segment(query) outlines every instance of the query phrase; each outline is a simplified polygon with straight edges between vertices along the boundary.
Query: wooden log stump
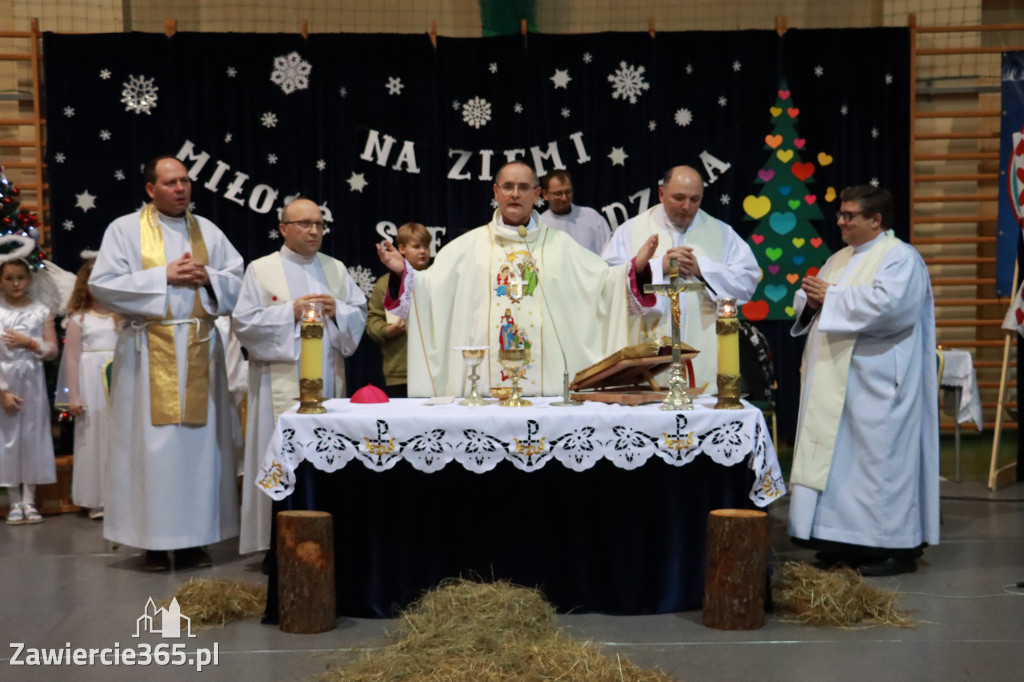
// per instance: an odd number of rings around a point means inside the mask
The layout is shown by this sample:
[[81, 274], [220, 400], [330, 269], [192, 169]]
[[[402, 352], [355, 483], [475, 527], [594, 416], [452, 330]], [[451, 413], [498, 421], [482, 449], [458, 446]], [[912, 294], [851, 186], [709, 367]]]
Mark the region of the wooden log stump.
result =
[[306, 634], [325, 632], [336, 628], [336, 600], [334, 570], [333, 519], [329, 513], [313, 511], [282, 511], [277, 514], [277, 549], [279, 616], [279, 627], [283, 632]]
[[705, 626], [718, 629], [731, 630], [757, 629], [763, 627], [768, 543], [768, 518], [765, 512], [753, 510], [721, 509], [710, 512], [708, 520], [708, 538], [703, 609], [703, 621]]

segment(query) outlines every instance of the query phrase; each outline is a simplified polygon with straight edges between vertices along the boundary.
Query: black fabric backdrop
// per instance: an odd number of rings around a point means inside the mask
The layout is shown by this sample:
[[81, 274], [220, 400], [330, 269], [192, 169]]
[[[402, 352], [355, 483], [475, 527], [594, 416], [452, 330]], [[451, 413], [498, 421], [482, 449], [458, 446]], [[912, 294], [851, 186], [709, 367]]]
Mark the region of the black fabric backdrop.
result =
[[[280, 247], [276, 214], [288, 197], [301, 194], [321, 203], [330, 227], [323, 250], [343, 260], [366, 291], [382, 271], [373, 244], [408, 219], [425, 223], [435, 235], [434, 250], [490, 218], [493, 175], [509, 155], [524, 157], [546, 171], [562, 164], [574, 173], [577, 203], [603, 211], [614, 227], [657, 201], [657, 182], [666, 167], [686, 162], [709, 171], [703, 207], [748, 237], [757, 223], [743, 209], [743, 198], [760, 194], [758, 172], [772, 152], [765, 142], [781, 87], [790, 90], [807, 161], [822, 151], [834, 158], [807, 182], [825, 216], [814, 226], [831, 249], [841, 246], [833, 217], [839, 200], [826, 201], [826, 189], [871, 181], [892, 189], [897, 199], [897, 233], [906, 233], [909, 131], [909, 33], [896, 29], [791, 30], [782, 37], [770, 31], [546, 35], [430, 40], [426, 35], [322, 34], [303, 37], [284, 34], [144, 34], [44, 35], [53, 257], [62, 266], [76, 270], [80, 249], [98, 247], [106, 224], [147, 200], [139, 170], [145, 160], [158, 153], [177, 154], [192, 172], [194, 211], [217, 222], [248, 261]], [[761, 321], [776, 356], [782, 434], [792, 435], [798, 396], [797, 370], [803, 342], [788, 338], [789, 321]], [[366, 339], [348, 365], [351, 387], [379, 380], [379, 353]]]

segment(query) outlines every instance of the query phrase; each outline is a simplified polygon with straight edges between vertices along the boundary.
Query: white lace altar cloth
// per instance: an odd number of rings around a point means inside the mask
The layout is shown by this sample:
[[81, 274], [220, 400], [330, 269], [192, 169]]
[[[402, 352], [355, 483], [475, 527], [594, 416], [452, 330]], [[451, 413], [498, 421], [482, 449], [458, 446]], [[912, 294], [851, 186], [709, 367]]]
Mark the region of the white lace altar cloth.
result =
[[636, 469], [654, 456], [679, 467], [703, 455], [723, 466], [746, 464], [754, 471], [755, 481], [748, 497], [762, 508], [786, 493], [779, 464], [762, 412], [746, 403], [738, 410], [713, 410], [714, 398], [697, 398], [694, 410], [682, 412], [662, 411], [659, 404], [630, 407], [592, 402], [580, 407], [551, 407], [559, 398], [531, 397], [532, 407], [506, 408], [494, 405], [467, 408], [456, 404], [426, 406], [423, 398], [397, 399], [381, 404], [360, 404], [338, 399], [326, 401], [327, 414], [298, 415], [293, 408], [281, 416], [267, 450], [256, 485], [276, 501], [289, 496], [295, 487], [295, 470], [304, 459], [321, 471], [333, 472], [355, 460], [370, 469], [384, 471], [404, 459], [415, 469], [429, 474], [456, 462], [471, 472], [484, 473], [506, 460], [522, 471], [535, 471], [554, 461], [577, 472], [589, 469], [602, 458], [623, 469]]

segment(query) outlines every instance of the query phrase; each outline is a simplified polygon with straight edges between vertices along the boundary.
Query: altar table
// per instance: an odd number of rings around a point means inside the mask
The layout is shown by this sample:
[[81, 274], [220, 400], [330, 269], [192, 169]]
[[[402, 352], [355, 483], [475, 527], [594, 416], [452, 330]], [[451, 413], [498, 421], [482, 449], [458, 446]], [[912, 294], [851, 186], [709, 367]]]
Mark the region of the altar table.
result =
[[[766, 506], [786, 492], [762, 412], [746, 404], [741, 410], [713, 410], [714, 399], [699, 398], [693, 411], [668, 412], [655, 405], [635, 407], [589, 403], [581, 407], [552, 407], [553, 398], [530, 398], [536, 405], [524, 408], [464, 407], [453, 404], [426, 406], [424, 399], [395, 400], [385, 404], [355, 404], [345, 400], [328, 401], [325, 415], [282, 414], [265, 457], [258, 485], [276, 501], [273, 509], [318, 509], [334, 515], [338, 615], [362, 617], [390, 616], [446, 577], [474, 576], [539, 587], [558, 609], [612, 613], [665, 613], [699, 608], [702, 596], [707, 512], [720, 507]], [[270, 571], [267, 620], [277, 619], [276, 571]]]

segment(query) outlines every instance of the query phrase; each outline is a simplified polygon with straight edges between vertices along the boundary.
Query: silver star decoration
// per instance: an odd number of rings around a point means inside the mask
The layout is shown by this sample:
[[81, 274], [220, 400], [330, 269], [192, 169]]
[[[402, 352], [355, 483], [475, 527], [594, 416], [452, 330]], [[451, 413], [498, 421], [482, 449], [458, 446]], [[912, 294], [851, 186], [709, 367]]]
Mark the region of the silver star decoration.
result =
[[65, 162], [66, 158], [66, 156], [61, 152], [59, 152], [54, 155], [54, 161], [59, 164], [61, 164]]
[[724, 107], [727, 105], [728, 101], [726, 97], [724, 96], [720, 96], [717, 101], [720, 107]]
[[723, 194], [720, 198], [720, 200], [721, 204], [725, 205], [729, 205], [731, 199], [729, 194]]
[[555, 74], [549, 78], [553, 83], [555, 89], [567, 89], [567, 85], [573, 79], [569, 75], [568, 70], [556, 69]]
[[592, 62], [592, 54], [589, 52], [585, 52], [582, 57], [583, 62], [589, 64]]
[[888, 73], [886, 74], [885, 75], [885, 84], [888, 85], [892, 84], [893, 80], [893, 78], [892, 74]]
[[325, 160], [321, 159], [320, 159], [316, 162], [316, 166], [317, 170], [322, 171], [326, 168], [326, 164]]
[[124, 170], [118, 169], [114, 171], [114, 178], [119, 181], [123, 181], [125, 179], [125, 175], [123, 171]]
[[560, 113], [563, 118], [568, 118], [570, 115], [570, 109], [568, 108], [562, 108]]
[[111, 75], [111, 71], [108, 69], [102, 69], [99, 74], [99, 77], [104, 80], [106, 80], [110, 79]]
[[489, 69], [490, 73], [494, 74], [498, 72], [498, 67], [496, 63], [492, 61], [489, 65], [488, 69]]
[[236, 68], [232, 66], [228, 66], [226, 70], [226, 75], [230, 78], [234, 78], [237, 74], [237, 72]]
[[267, 163], [270, 165], [275, 165], [277, 162], [278, 158], [276, 154], [272, 153], [271, 153], [267, 155]]
[[63, 109], [63, 113], [66, 117], [70, 118], [74, 116], [75, 114], [75, 110], [72, 106], [67, 106]]
[[389, 95], [400, 95], [404, 85], [399, 77], [389, 77], [385, 86]]
[[735, 72], [739, 72], [741, 69], [741, 63], [739, 60], [735, 60], [732, 65], [732, 70]]
[[224, 142], [226, 143], [230, 143], [231, 142], [233, 137], [232, 133], [228, 132], [225, 136], [224, 138]]
[[97, 197], [90, 194], [88, 190], [86, 190], [81, 193], [76, 195], [76, 202], [75, 206], [85, 212], [96, 207], [95, 201]]
[[844, 104], [845, 105], [842, 105], [840, 110], [841, 114], [841, 115], [846, 116], [848, 113], [848, 106]]
[[363, 173], [355, 173], [354, 171], [346, 181], [350, 187], [350, 191], [353, 191], [362, 193], [363, 190], [368, 184]]
[[656, 130], [657, 124], [655, 120], [651, 120], [648, 124], [649, 131], [653, 131], [652, 132]]
[[64, 230], [69, 231], [73, 230], [74, 226], [74, 222], [69, 219], [63, 221], [62, 226]]
[[110, 130], [102, 129], [99, 134], [100, 139], [104, 141], [109, 141], [111, 138], [111, 134]]
[[823, 67], [821, 65], [817, 65], [814, 69], [814, 74], [816, 77], [820, 77], [823, 75], [824, 71]]
[[611, 153], [608, 154], [608, 157], [611, 161], [613, 166], [617, 165], [624, 166], [625, 160], [628, 156], [621, 147], [613, 147]]
[[516, 102], [513, 107], [514, 112], [517, 113], [522, 113], [523, 111], [523, 106], [520, 102]]
[[872, 138], [878, 138], [880, 134], [876, 126], [871, 129], [871, 133]]

